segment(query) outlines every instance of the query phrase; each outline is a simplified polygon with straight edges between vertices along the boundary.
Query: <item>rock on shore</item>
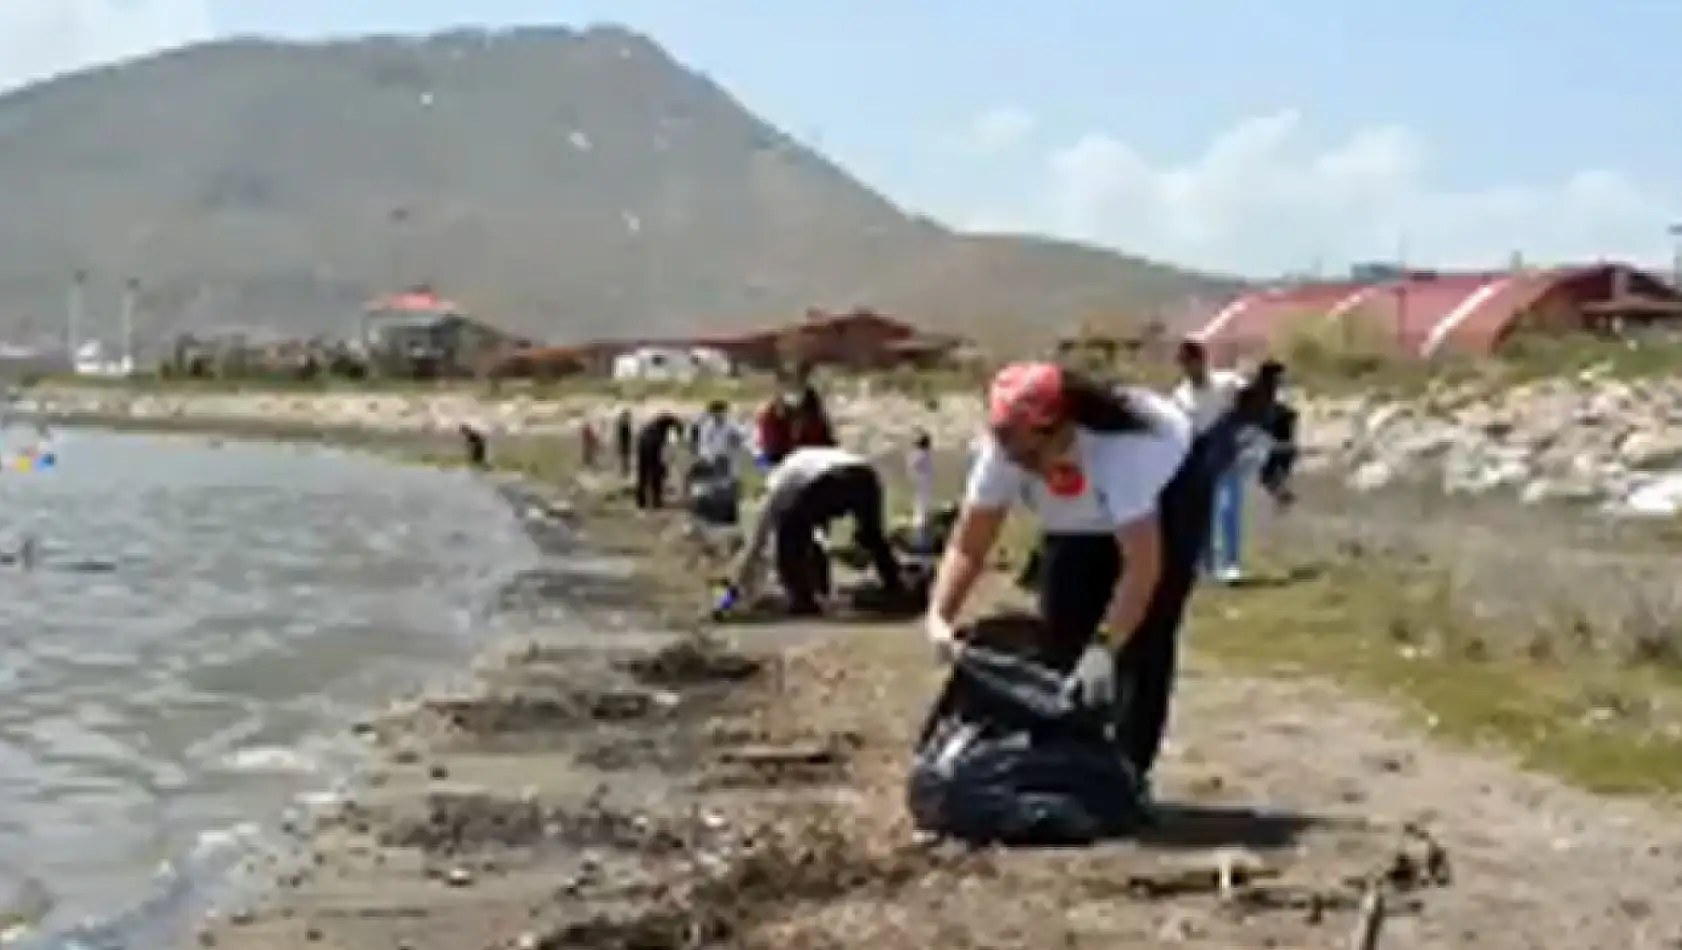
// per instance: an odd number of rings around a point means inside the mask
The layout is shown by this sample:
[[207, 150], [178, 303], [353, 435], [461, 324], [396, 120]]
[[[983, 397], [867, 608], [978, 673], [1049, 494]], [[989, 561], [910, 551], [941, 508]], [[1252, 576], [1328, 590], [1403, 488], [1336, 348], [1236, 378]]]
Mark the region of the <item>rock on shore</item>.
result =
[[[1624, 507], [1663, 508], [1649, 503], [1682, 477], [1682, 379], [1614, 380], [1587, 373], [1574, 378], [1553, 378], [1501, 389], [1442, 385], [1412, 399], [1351, 398], [1307, 401], [1303, 420], [1309, 463], [1340, 472], [1355, 488], [1371, 489], [1402, 480], [1433, 482], [1449, 493], [1515, 492], [1526, 502], [1558, 501]], [[1681, 487], [1673, 489], [1672, 513], [1682, 502]]]

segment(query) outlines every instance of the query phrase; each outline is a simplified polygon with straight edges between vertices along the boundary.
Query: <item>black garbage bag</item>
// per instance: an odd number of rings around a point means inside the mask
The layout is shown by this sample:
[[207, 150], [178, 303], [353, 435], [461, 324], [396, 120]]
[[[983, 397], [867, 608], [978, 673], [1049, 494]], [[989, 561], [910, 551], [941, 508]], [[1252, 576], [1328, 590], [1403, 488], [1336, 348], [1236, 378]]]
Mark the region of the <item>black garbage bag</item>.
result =
[[1002, 650], [972, 645], [957, 662], [922, 731], [908, 783], [908, 806], [916, 829], [977, 844], [1028, 846], [1076, 846], [1127, 833], [1138, 826], [1141, 816], [1136, 775], [1112, 738], [1119, 725], [1113, 708], [1092, 708], [1062, 694], [1063, 677], [1040, 663]]
[[889, 532], [889, 541], [896, 551], [914, 557], [933, 557], [942, 553], [950, 540], [955, 528], [959, 512], [958, 504], [945, 504], [930, 512], [921, 535], [911, 523], [896, 524]]
[[740, 516], [740, 484], [727, 465], [696, 461], [688, 472], [690, 514], [702, 524], [712, 527], [732, 527], [738, 524]]

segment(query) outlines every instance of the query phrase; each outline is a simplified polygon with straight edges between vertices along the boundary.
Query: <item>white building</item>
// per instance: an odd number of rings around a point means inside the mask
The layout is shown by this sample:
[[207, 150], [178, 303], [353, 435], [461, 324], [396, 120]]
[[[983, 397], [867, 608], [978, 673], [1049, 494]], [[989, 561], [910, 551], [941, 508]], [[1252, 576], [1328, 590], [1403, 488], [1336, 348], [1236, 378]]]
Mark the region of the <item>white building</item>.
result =
[[131, 356], [115, 354], [108, 348], [98, 341], [88, 341], [77, 348], [72, 361], [72, 367], [75, 375], [106, 377], [126, 377], [134, 374], [134, 362]]

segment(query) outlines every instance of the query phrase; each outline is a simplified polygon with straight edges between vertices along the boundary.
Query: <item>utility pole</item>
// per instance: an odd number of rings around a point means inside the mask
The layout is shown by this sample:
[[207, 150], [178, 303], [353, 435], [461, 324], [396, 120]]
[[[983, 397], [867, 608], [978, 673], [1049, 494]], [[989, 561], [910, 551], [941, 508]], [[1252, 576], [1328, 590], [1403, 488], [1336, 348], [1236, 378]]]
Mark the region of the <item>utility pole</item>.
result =
[[80, 340], [80, 332], [85, 314], [88, 274], [85, 269], [79, 268], [74, 272], [71, 285], [68, 292], [65, 337], [67, 361], [74, 371]]
[[135, 315], [140, 286], [139, 278], [129, 277], [125, 284], [120, 307], [121, 360], [122, 374], [127, 375], [133, 374], [134, 364], [134, 348], [133, 344]]
[[1672, 242], [1672, 280], [1675, 287], [1682, 288], [1682, 223], [1673, 223], [1667, 227], [1667, 233]]
[[1409, 248], [1406, 233], [1398, 234], [1396, 253], [1397, 322], [1396, 331], [1398, 344], [1405, 350], [1408, 319], [1408, 310], [1407, 289], [1409, 284], [1408, 265]]

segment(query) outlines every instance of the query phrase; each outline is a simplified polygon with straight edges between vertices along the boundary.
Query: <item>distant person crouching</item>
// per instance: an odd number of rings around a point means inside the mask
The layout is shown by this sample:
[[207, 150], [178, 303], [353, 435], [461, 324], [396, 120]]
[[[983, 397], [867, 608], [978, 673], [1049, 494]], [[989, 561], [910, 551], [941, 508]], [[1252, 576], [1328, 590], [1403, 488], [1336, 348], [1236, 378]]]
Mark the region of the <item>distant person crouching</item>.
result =
[[488, 440], [483, 431], [473, 423], [464, 422], [459, 425], [458, 432], [462, 440], [465, 464], [471, 468], [482, 471], [489, 468], [488, 449]]
[[817, 540], [819, 531], [844, 515], [854, 521], [854, 540], [869, 558], [889, 603], [906, 600], [906, 590], [899, 564], [887, 540], [884, 522], [884, 491], [880, 477], [870, 463], [854, 453], [835, 447], [802, 447], [791, 452], [767, 475], [765, 501], [756, 517], [730, 586], [718, 607], [725, 611], [757, 591], [765, 548], [774, 544], [776, 573], [787, 595], [789, 612], [794, 615], [815, 615], [822, 611], [822, 598], [829, 593], [829, 560]]

